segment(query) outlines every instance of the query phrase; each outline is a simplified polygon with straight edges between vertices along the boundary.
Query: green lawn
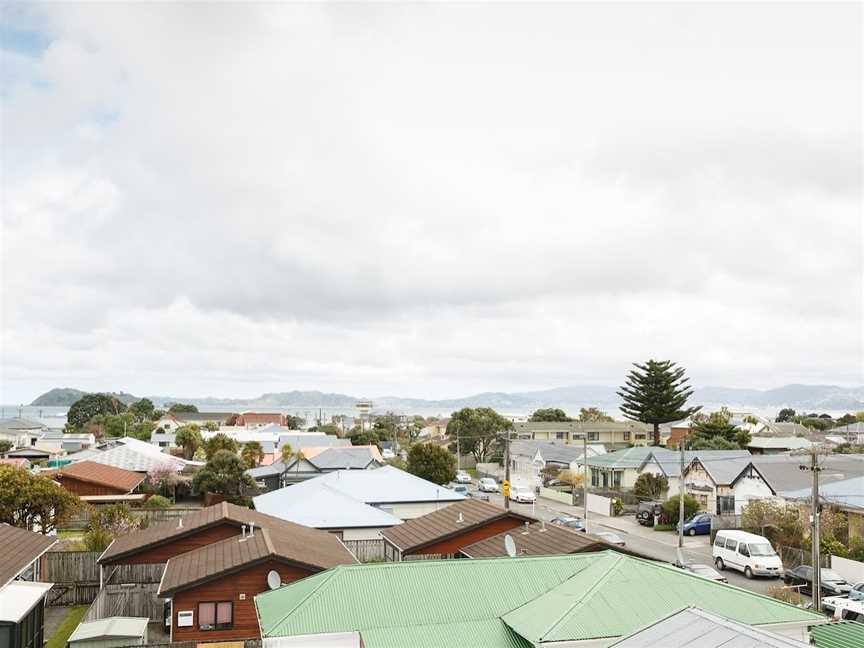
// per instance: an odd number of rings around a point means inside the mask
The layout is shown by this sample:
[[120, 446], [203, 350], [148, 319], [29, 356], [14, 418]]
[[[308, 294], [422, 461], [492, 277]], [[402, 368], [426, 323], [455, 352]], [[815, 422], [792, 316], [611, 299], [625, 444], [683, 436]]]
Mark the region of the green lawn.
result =
[[671, 524], [658, 524], [653, 527], [654, 531], [677, 531], [677, 525]]
[[79, 624], [88, 609], [88, 606], [77, 606], [71, 608], [53, 635], [49, 638], [45, 644], [45, 648], [64, 648], [68, 639]]
[[84, 534], [84, 530], [61, 530], [57, 532], [57, 537], [62, 540], [67, 539], [80, 539]]

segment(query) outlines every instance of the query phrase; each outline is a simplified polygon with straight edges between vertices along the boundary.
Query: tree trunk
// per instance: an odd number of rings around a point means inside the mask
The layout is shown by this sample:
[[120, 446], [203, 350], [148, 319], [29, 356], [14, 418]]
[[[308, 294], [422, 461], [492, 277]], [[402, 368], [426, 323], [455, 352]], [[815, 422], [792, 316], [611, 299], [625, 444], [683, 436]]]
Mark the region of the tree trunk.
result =
[[660, 436], [659, 423], [654, 422], [656, 423], [653, 423], [654, 429], [654, 445], [656, 446], [660, 446]]

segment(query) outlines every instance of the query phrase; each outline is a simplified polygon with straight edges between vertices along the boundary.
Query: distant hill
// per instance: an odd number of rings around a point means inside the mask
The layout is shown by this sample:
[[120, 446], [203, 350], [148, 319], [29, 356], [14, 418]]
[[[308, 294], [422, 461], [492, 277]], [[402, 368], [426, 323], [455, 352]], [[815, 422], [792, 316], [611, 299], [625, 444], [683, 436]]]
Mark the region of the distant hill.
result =
[[[54, 388], [37, 397], [30, 406], [55, 407], [68, 407], [84, 396], [88, 393], [74, 388]], [[111, 393], [122, 402], [128, 405], [140, 399], [136, 396], [122, 392]]]
[[[424, 409], [451, 411], [466, 407], [490, 407], [502, 410], [529, 410], [542, 407], [559, 407], [570, 412], [577, 411], [579, 407], [595, 406], [613, 413], [617, 410], [620, 400], [616, 393], [617, 387], [598, 385], [584, 385], [525, 392], [486, 392], [459, 398], [434, 400], [391, 396], [372, 398], [377, 411], [389, 409], [406, 411]], [[787, 385], [776, 389], [761, 390], [721, 387], [708, 387], [696, 388], [691, 403], [712, 407], [727, 405], [734, 408], [771, 408], [792, 407], [799, 410], [816, 411], [834, 410], [859, 411], [864, 410], [864, 386], [850, 388], [826, 385]], [[148, 396], [158, 407], [173, 402], [191, 403], [203, 411], [210, 407], [232, 407], [239, 410], [258, 407], [279, 408], [352, 408], [359, 398], [354, 396], [327, 392], [294, 390], [285, 392], [266, 393], [251, 399], [209, 398], [181, 398], [170, 396]], [[38, 397], [31, 405], [52, 406], [68, 406], [86, 393], [79, 390], [65, 388], [52, 390]], [[135, 396], [121, 392], [113, 394], [128, 404], [137, 400]]]

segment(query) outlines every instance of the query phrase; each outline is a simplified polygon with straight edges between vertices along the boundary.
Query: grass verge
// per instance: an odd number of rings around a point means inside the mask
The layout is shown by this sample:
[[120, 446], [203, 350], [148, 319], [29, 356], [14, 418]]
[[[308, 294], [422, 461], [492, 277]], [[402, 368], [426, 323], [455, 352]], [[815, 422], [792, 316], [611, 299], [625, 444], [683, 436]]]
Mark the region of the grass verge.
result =
[[76, 606], [71, 608], [69, 612], [52, 635], [45, 644], [44, 648], [64, 648], [69, 638], [87, 611], [88, 606]]

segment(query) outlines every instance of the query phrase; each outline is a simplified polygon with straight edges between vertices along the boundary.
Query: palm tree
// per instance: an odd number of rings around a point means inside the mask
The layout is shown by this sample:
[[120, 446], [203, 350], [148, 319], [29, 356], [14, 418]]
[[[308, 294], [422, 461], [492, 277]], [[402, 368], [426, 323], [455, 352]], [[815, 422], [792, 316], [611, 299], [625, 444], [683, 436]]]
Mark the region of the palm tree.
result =
[[241, 453], [241, 457], [249, 469], [253, 468], [259, 465], [263, 458], [264, 453], [261, 444], [256, 441], [252, 441], [245, 444]]

